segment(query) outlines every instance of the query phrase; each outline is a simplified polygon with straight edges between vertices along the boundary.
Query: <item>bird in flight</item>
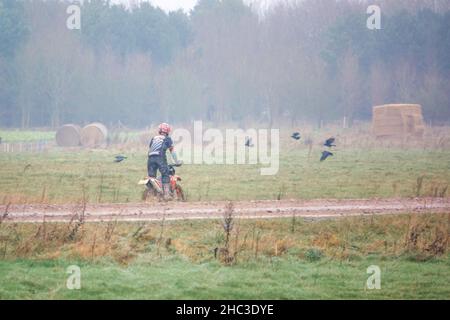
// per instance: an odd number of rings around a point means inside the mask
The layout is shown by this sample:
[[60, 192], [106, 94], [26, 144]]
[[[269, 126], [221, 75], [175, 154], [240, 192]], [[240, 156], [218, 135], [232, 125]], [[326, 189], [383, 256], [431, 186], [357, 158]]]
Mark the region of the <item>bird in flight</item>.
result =
[[330, 137], [332, 138], [327, 139], [324, 144], [324, 146], [329, 147], [334, 147], [337, 145], [333, 144], [335, 142], [335, 138], [334, 137]]
[[292, 138], [296, 140], [300, 140], [301, 136], [299, 132], [295, 132], [291, 135], [291, 139]]
[[114, 162], [118, 163], [123, 161], [124, 160], [128, 158], [126, 157], [121, 155], [117, 155], [116, 157], [115, 155], [115, 159]]
[[245, 139], [245, 146], [248, 147], [254, 147], [254, 144], [252, 142], [252, 138], [247, 136]]
[[333, 156], [334, 154], [328, 151], [324, 151], [323, 150], [322, 155], [320, 159], [321, 162], [325, 161], [328, 157]]

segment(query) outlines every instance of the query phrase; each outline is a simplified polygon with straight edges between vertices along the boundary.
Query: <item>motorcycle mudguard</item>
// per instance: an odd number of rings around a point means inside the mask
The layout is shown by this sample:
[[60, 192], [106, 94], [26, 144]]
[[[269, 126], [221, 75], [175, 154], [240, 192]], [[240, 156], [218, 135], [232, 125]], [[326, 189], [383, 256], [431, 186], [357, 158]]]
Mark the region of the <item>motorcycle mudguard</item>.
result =
[[150, 176], [149, 181], [155, 190], [159, 193], [163, 193], [162, 187], [159, 180], [155, 178], [151, 178]]
[[150, 178], [148, 177], [144, 179], [141, 179], [138, 183], [138, 185], [147, 185], [147, 184], [150, 180]]

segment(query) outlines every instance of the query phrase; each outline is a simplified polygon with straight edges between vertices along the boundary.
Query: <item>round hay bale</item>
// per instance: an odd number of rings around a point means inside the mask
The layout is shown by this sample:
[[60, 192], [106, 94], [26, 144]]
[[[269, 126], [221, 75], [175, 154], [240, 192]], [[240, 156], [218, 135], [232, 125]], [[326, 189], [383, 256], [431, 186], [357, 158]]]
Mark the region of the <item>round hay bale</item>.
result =
[[81, 129], [79, 126], [72, 124], [67, 124], [62, 126], [57, 130], [56, 135], [56, 142], [58, 146], [65, 147], [75, 147], [80, 145], [80, 133]]
[[108, 132], [107, 128], [103, 124], [99, 123], [91, 123], [83, 128], [81, 131], [81, 142], [82, 146], [89, 148], [94, 148], [99, 147], [106, 143]]
[[422, 106], [415, 104], [391, 104], [387, 105], [377, 106], [373, 107], [373, 132], [376, 137], [391, 138], [399, 138], [403, 139], [411, 137], [422, 138], [425, 130], [422, 113]]

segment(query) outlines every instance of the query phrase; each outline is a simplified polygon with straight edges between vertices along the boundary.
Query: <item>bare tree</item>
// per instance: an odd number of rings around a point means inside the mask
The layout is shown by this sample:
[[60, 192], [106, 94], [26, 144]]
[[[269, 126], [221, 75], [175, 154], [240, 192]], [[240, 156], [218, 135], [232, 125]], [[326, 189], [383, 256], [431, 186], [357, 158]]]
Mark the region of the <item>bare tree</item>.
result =
[[357, 56], [349, 49], [343, 58], [340, 77], [342, 109], [343, 115], [348, 121], [351, 125], [353, 119], [355, 110], [358, 108], [361, 102], [362, 82], [359, 69], [359, 61]]

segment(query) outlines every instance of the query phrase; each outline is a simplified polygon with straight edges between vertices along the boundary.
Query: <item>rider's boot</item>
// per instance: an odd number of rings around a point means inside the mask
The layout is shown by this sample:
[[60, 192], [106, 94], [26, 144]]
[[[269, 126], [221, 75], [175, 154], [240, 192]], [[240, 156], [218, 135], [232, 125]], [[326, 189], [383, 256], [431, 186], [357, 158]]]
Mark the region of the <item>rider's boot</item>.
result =
[[163, 186], [163, 197], [165, 201], [169, 201], [172, 200], [172, 196], [170, 190], [170, 183], [163, 183], [162, 188]]

